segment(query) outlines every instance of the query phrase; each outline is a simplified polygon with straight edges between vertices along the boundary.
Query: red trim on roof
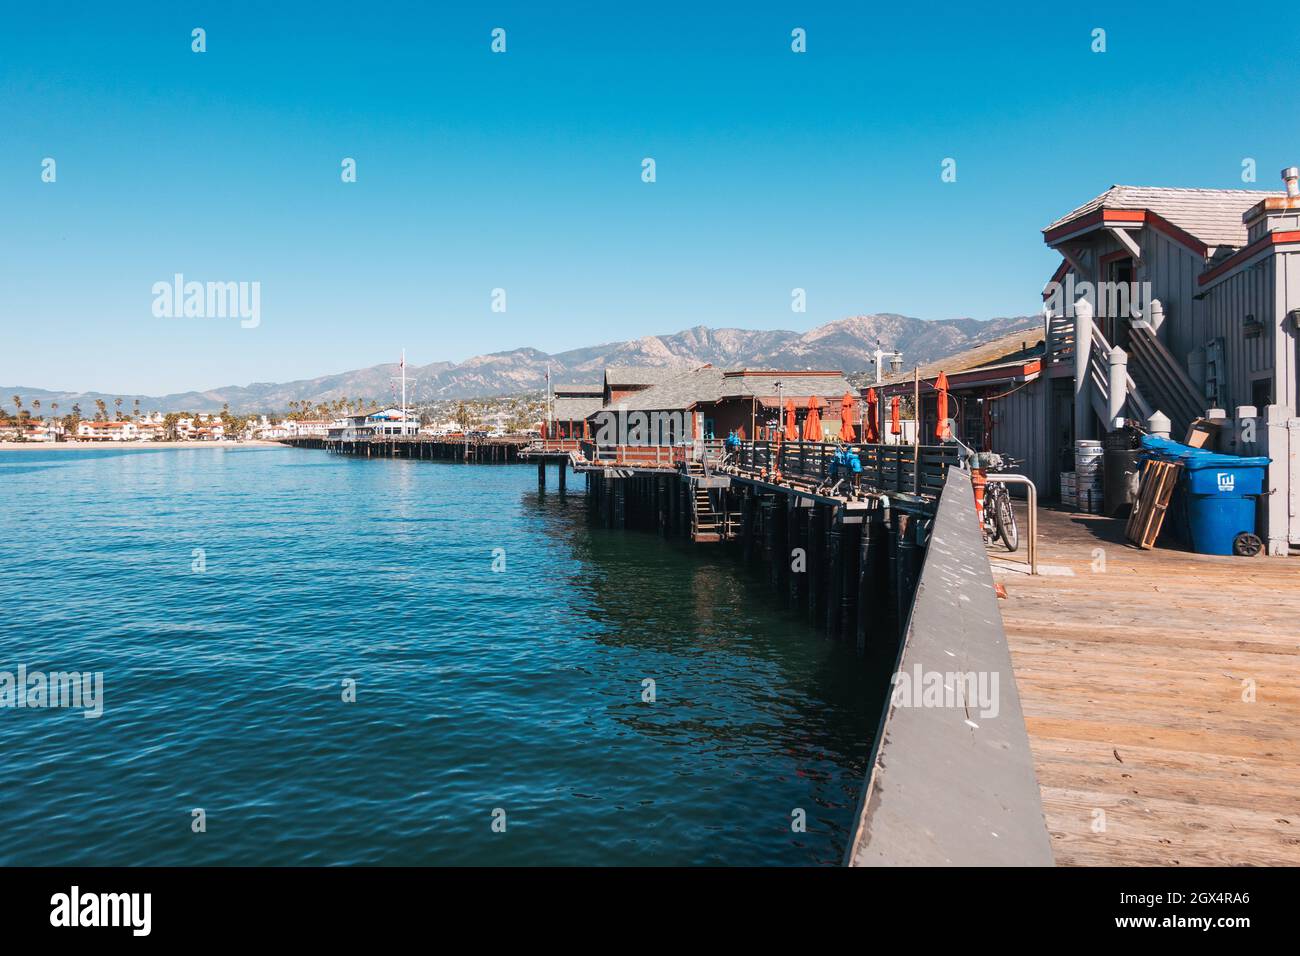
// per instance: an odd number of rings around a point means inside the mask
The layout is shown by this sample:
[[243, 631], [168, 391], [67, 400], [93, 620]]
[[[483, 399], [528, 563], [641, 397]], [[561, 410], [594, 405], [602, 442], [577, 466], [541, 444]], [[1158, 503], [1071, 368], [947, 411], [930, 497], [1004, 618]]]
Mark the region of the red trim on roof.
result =
[[1042, 297], [1045, 301], [1051, 294], [1047, 288], [1054, 283], [1061, 284], [1071, 267], [1067, 259], [1062, 258], [1061, 263], [1046, 284], [1042, 293]]
[[1279, 231], [1267, 233], [1259, 239], [1235, 253], [1198, 277], [1198, 285], [1205, 285], [1238, 267], [1265, 249], [1279, 245], [1300, 242], [1300, 231]]
[[1209, 248], [1207, 244], [1179, 227], [1153, 212], [1147, 211], [1145, 223], [1203, 256], [1208, 255]]
[[1079, 233], [1113, 224], [1136, 223], [1148, 225], [1203, 256], [1208, 254], [1208, 246], [1204, 242], [1150, 210], [1126, 210], [1102, 208], [1063, 224], [1049, 231], [1044, 231], [1044, 240], [1049, 246]]

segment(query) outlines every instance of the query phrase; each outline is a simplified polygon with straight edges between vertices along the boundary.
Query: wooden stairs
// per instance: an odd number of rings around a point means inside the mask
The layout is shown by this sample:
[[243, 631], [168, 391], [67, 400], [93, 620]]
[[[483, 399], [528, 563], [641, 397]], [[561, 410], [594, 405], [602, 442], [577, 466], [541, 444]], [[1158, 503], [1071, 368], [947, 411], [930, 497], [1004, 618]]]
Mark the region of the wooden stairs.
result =
[[[697, 542], [717, 542], [731, 536], [731, 530], [735, 523], [734, 517], [716, 509], [709, 489], [693, 482], [691, 486], [692, 504], [691, 527], [692, 539]], [[687, 460], [685, 474], [688, 478], [701, 478], [707, 476], [707, 472], [702, 463], [694, 460]]]

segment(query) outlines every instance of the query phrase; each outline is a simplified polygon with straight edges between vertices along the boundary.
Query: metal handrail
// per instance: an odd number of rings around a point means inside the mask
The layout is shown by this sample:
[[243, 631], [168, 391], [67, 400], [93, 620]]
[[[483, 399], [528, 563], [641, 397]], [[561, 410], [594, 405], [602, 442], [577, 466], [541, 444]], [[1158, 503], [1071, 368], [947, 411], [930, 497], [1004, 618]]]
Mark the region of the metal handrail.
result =
[[1023, 485], [1028, 488], [1028, 539], [1027, 556], [1031, 575], [1038, 575], [1037, 548], [1037, 491], [1034, 483], [1028, 476], [995, 472], [987, 476], [987, 481]]

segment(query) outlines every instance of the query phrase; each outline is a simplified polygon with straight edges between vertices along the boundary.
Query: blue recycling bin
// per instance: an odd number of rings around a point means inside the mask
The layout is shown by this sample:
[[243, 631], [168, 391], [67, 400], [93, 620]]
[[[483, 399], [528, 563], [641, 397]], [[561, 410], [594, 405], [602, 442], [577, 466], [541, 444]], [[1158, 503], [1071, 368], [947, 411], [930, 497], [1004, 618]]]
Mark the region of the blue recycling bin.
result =
[[[1254, 553], [1260, 543], [1256, 536], [1256, 498], [1263, 493], [1268, 457], [1242, 457], [1217, 453], [1147, 436], [1142, 440], [1146, 456], [1179, 462], [1183, 467], [1183, 509], [1192, 550], [1203, 554], [1230, 555], [1236, 553]], [[1235, 548], [1241, 535], [1250, 535], [1251, 539], [1244, 539], [1242, 552]]]
[[[1268, 458], [1242, 458], [1212, 454], [1192, 456], [1184, 463], [1188, 528], [1192, 549], [1201, 554], [1230, 555], [1236, 553], [1234, 547], [1239, 535], [1256, 535], [1256, 497], [1262, 493]], [[1258, 544], [1252, 541], [1251, 546], [1257, 550]]]

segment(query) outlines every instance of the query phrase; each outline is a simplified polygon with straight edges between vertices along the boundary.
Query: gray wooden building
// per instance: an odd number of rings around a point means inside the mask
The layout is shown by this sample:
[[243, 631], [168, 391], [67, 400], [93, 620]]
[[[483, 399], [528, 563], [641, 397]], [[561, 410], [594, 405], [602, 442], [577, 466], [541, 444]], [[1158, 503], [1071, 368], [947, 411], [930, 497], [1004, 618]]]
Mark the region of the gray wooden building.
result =
[[1220, 450], [1272, 458], [1260, 527], [1272, 555], [1300, 545], [1300, 348], [1296, 329], [1300, 310], [1300, 170], [1284, 170], [1285, 191], [1114, 186], [1045, 227], [1043, 241], [1063, 258], [1044, 292], [1046, 348], [1042, 394], [1045, 427], [1042, 453], [1049, 462], [1066, 461], [1074, 439], [1099, 437], [1119, 418], [1168, 420], [1170, 436], [1181, 440], [1193, 418], [1220, 419]]

